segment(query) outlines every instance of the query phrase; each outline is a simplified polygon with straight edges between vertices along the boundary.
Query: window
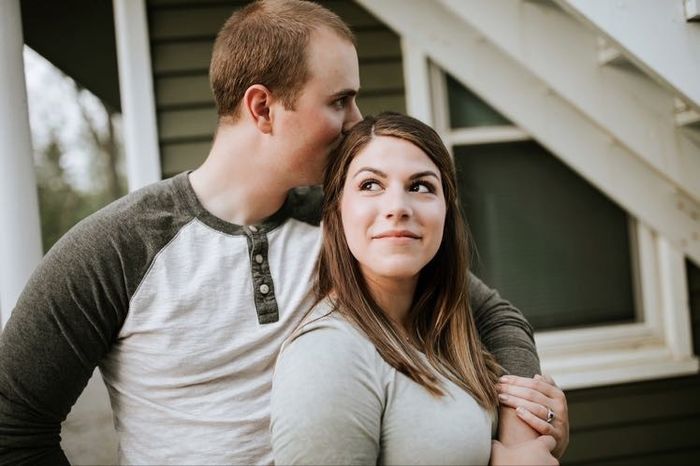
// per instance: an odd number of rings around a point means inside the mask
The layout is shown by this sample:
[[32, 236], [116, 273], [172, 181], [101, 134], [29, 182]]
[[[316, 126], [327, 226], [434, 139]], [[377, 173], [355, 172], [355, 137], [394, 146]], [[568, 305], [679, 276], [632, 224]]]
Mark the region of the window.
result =
[[476, 253], [472, 266], [475, 273], [522, 309], [536, 330], [541, 330], [634, 321], [635, 317], [627, 214], [534, 141], [513, 142], [456, 146], [454, 150], [462, 205], [476, 245]]
[[460, 83], [429, 62], [420, 48], [403, 41], [408, 110], [411, 114], [431, 124], [441, 135], [455, 156], [463, 204], [479, 253], [473, 265], [476, 273], [522, 309], [536, 329], [536, 339], [544, 370], [552, 375], [560, 386], [570, 389], [664, 377], [697, 372], [698, 363], [692, 352], [684, 261], [683, 256], [663, 238], [629, 215], [505, 117]]

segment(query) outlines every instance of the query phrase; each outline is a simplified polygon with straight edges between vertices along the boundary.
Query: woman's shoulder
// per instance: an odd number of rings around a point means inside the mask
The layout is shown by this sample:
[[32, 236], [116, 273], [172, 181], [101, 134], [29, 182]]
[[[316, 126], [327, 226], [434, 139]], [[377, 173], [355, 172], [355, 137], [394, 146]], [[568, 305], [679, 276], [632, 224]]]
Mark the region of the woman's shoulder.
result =
[[274, 372], [273, 391], [278, 399], [293, 392], [304, 391], [306, 395], [312, 395], [318, 398], [331, 397], [350, 386], [364, 386], [376, 399], [381, 399], [387, 373], [385, 364], [378, 354], [374, 346], [364, 334], [349, 322], [327, 302], [322, 302], [314, 308], [304, 320], [300, 326], [284, 344], [278, 357]]
[[281, 352], [286, 352], [293, 348], [302, 348], [305, 352], [310, 351], [316, 358], [320, 352], [331, 351], [336, 358], [349, 355], [369, 357], [376, 352], [373, 345], [363, 332], [357, 328], [338, 311], [331, 300], [326, 298], [315, 305], [310, 311], [299, 326], [284, 343]]

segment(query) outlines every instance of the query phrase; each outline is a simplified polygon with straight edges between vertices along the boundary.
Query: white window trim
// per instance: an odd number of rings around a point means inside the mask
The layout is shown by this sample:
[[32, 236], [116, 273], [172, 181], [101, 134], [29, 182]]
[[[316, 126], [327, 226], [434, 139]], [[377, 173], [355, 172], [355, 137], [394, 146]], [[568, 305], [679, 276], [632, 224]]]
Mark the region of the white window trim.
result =
[[[630, 217], [631, 249], [635, 287], [635, 303], [638, 322], [573, 329], [537, 332], [535, 336], [543, 371], [551, 374], [562, 388], [575, 389], [692, 374], [698, 372], [698, 358], [693, 354], [690, 312], [684, 255], [667, 240], [654, 232], [641, 222]], [[438, 67], [430, 64], [425, 53], [416, 46], [403, 40], [404, 58], [404, 76], [428, 76], [428, 79], [406, 79], [407, 111], [435, 128], [452, 152], [454, 145], [463, 145], [518, 141], [530, 139], [526, 132], [516, 127], [493, 127], [450, 129], [448, 102], [445, 74]], [[431, 102], [430, 111], [426, 110], [426, 101]], [[414, 108], [422, 109], [420, 113], [413, 113]]]

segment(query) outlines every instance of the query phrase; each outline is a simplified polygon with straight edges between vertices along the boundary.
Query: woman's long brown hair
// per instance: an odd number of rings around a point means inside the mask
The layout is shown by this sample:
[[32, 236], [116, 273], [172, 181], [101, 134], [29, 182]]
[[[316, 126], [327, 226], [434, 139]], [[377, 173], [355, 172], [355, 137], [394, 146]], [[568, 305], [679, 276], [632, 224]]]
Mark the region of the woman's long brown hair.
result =
[[[493, 412], [498, 405], [495, 385], [501, 369], [480, 341], [469, 305], [469, 235], [462, 218], [457, 190], [455, 167], [447, 150], [435, 130], [416, 119], [396, 113], [383, 113], [375, 117], [367, 117], [351, 130], [329, 162], [324, 176], [323, 244], [318, 266], [316, 289], [318, 299], [331, 298], [333, 308], [365, 333], [386, 362], [437, 396], [445, 395], [435, 370], [473, 395], [482, 406]], [[420, 273], [408, 318], [411, 342], [403, 338], [395, 323], [386, 316], [372, 296], [358, 264], [347, 244], [341, 219], [340, 204], [348, 168], [352, 160], [375, 136], [389, 136], [405, 140], [420, 148], [439, 169], [447, 208], [443, 237], [438, 252]], [[428, 364], [419, 352], [427, 356]]]

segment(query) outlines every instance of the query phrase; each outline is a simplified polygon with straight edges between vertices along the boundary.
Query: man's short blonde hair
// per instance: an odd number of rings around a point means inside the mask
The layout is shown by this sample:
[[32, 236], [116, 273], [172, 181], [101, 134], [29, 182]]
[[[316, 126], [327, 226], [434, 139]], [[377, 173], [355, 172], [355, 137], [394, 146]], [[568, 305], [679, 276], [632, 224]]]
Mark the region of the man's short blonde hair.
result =
[[311, 1], [299, 0], [259, 0], [233, 13], [219, 32], [214, 44], [210, 69], [210, 82], [219, 118], [237, 119], [239, 105], [247, 89], [253, 84], [262, 84], [284, 103], [286, 108], [293, 109], [297, 97], [309, 77], [306, 49], [312, 32], [316, 29], [326, 27], [355, 45], [355, 38], [347, 25], [333, 12]]

